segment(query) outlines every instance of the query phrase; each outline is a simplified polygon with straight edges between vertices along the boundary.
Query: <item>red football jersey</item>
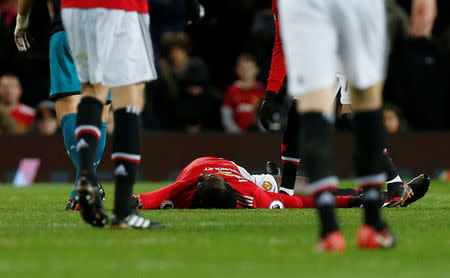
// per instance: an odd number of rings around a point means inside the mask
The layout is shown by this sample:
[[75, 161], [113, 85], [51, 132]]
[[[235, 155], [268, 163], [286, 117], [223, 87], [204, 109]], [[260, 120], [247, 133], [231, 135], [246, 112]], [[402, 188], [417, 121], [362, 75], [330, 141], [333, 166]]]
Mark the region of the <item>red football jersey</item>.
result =
[[269, 72], [269, 75], [267, 89], [268, 91], [272, 91], [278, 93], [284, 82], [286, 75], [286, 67], [284, 54], [282, 46], [282, 42], [280, 32], [279, 20], [278, 17], [277, 0], [272, 0], [272, 10], [274, 17], [276, 34], [275, 35], [275, 41], [272, 55], [271, 68]]
[[29, 128], [34, 122], [36, 117], [36, 113], [34, 109], [24, 104], [19, 103], [10, 113], [10, 116], [14, 119], [18, 126], [20, 130], [25, 130]]
[[[204, 157], [195, 160], [185, 167], [173, 184], [167, 187], [148, 193], [139, 194], [144, 209], [158, 209], [166, 206], [178, 209], [186, 209], [191, 207], [194, 195], [197, 190], [198, 176], [202, 173], [208, 173], [218, 175], [222, 177], [235, 189], [237, 198], [237, 208], [270, 208], [280, 204], [286, 208], [310, 208], [314, 207], [314, 199], [295, 196], [290, 196], [283, 194], [266, 192], [254, 183], [244, 177], [236, 164], [228, 160], [212, 157]], [[350, 196], [337, 197], [337, 207], [348, 207], [348, 200]]]
[[255, 85], [251, 88], [242, 88], [239, 81], [236, 81], [233, 85], [229, 86], [226, 93], [223, 105], [229, 107], [233, 110], [233, 114], [234, 120], [239, 127], [243, 131], [247, 131], [250, 125], [256, 122], [256, 111], [261, 100], [265, 92], [263, 87], [259, 82], [255, 82]]
[[129, 11], [136, 11], [139, 13], [144, 13], [149, 14], [148, 4], [148, 0], [61, 0], [61, 8], [98, 8], [115, 9]]

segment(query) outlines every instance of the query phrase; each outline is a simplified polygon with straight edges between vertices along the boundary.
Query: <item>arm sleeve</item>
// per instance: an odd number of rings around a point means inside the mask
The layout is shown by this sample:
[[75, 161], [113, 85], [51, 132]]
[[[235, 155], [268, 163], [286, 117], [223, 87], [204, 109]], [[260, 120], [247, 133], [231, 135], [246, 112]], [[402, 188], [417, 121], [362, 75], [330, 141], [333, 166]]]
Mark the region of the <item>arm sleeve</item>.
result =
[[233, 111], [231, 107], [224, 105], [221, 109], [221, 113], [222, 123], [227, 133], [240, 133], [241, 130], [234, 120], [233, 113]]
[[[272, 200], [278, 200], [282, 202], [285, 208], [316, 208], [314, 198], [308, 197], [291, 196], [284, 194], [274, 193], [270, 193], [269, 191], [268, 195], [271, 196]], [[335, 199], [337, 208], [348, 208], [349, 206], [349, 199], [353, 196], [336, 196]]]
[[[336, 204], [336, 208], [348, 208], [349, 206], [349, 200], [352, 196], [348, 195], [350, 196], [336, 196], [335, 199]], [[314, 198], [308, 197], [291, 196], [291, 197], [295, 197], [301, 199], [302, 205], [303, 203], [303, 208], [316, 208]], [[287, 207], [286, 205], [285, 203], [285, 207]]]
[[159, 209], [161, 204], [165, 201], [168, 200], [172, 201], [174, 205], [174, 208], [180, 209], [184, 209], [189, 208], [192, 200], [193, 191], [190, 185], [184, 184], [179, 182], [175, 182], [175, 183], [171, 185], [158, 190], [147, 193], [137, 194], [140, 198], [143, 206], [143, 210]]
[[284, 54], [281, 40], [280, 31], [279, 20], [278, 22], [277, 14], [274, 14], [275, 18], [275, 27], [276, 31], [271, 63], [271, 67], [269, 73], [268, 83], [267, 87], [267, 91], [272, 91], [278, 93], [283, 84], [284, 80], [286, 76], [286, 67]]

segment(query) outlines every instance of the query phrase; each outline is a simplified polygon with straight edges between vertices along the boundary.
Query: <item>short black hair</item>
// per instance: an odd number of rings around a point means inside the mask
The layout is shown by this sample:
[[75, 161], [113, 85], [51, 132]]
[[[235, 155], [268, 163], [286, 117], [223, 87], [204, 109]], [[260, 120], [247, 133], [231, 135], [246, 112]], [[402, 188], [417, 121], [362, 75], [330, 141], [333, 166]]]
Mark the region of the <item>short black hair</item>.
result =
[[229, 185], [222, 177], [212, 174], [204, 173], [198, 176], [198, 195], [200, 199], [200, 203], [202, 208], [211, 209], [232, 209], [236, 208], [237, 200], [234, 188]]

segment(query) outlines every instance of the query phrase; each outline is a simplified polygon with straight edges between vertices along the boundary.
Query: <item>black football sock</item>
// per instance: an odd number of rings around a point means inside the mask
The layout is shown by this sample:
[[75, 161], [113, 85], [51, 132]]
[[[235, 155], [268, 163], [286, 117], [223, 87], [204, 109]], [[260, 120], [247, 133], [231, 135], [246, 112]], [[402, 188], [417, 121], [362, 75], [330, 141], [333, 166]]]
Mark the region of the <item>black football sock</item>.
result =
[[365, 216], [365, 223], [372, 226], [378, 230], [384, 229], [385, 225], [381, 219], [380, 208], [382, 200], [379, 188], [384, 185], [386, 178], [383, 151], [385, 145], [384, 130], [381, 110], [375, 111], [354, 113], [353, 121], [354, 123], [355, 147], [355, 166], [357, 179], [356, 180], [358, 185], [368, 191], [364, 194], [363, 201]]
[[[282, 157], [282, 176], [281, 183], [279, 191], [281, 193], [289, 195], [294, 195], [294, 191], [296, 178], [297, 174], [298, 162], [286, 161], [286, 157]], [[290, 159], [295, 159], [293, 158], [287, 158]]]
[[[369, 185], [375, 183], [380, 183], [384, 184], [386, 176], [385, 173], [385, 167], [383, 153], [385, 146], [384, 130], [381, 110], [365, 112], [356, 112], [353, 115], [355, 146], [355, 154], [354, 152], [356, 174], [357, 178], [364, 178], [359, 185]], [[373, 177], [377, 175], [379, 177]]]
[[79, 164], [79, 168], [81, 172], [81, 175], [89, 176], [91, 179], [95, 179], [94, 163], [97, 150], [98, 142], [101, 136], [101, 117], [103, 108], [103, 104], [98, 99], [90, 97], [83, 97], [78, 106], [77, 120], [75, 132], [77, 139], [77, 144]]
[[[299, 148], [304, 158], [302, 164], [304, 168], [310, 184], [316, 184], [316, 182], [331, 177], [335, 177], [333, 170], [332, 134], [332, 124], [324, 117], [322, 113], [314, 112], [312, 113], [306, 113], [302, 115], [302, 117], [300, 133]], [[313, 191], [318, 191], [314, 189]]]
[[363, 203], [365, 213], [364, 218], [364, 223], [369, 225], [373, 227], [378, 231], [383, 230], [387, 225], [382, 221], [380, 213], [380, 207], [382, 204], [382, 200], [381, 195], [379, 189], [375, 188], [371, 188], [365, 192], [362, 198], [362, 205]]
[[288, 119], [286, 127], [283, 133], [283, 142], [281, 147], [282, 155], [282, 178], [280, 188], [280, 193], [284, 193], [290, 195], [294, 195], [294, 190], [298, 167], [300, 161], [299, 156], [300, 158], [299, 144], [300, 146], [299, 137], [299, 130], [301, 127], [301, 115], [297, 113], [296, 108], [296, 101], [294, 100], [291, 105], [288, 115]]
[[323, 192], [315, 197], [315, 201], [321, 222], [321, 226], [320, 237], [322, 238], [326, 236], [329, 232], [335, 231], [339, 229], [335, 212], [335, 201], [334, 197], [331, 192], [327, 191]]
[[335, 213], [335, 201], [333, 195], [328, 191], [336, 188], [338, 179], [334, 176], [332, 166], [332, 146], [331, 142], [332, 128], [331, 123], [324, 117], [322, 113], [306, 113], [302, 115], [301, 123], [302, 127], [300, 131], [300, 138], [299, 143], [301, 152], [304, 156], [304, 160], [303, 164], [309, 181], [308, 189], [313, 196], [315, 196], [316, 204], [321, 222], [321, 237], [325, 236], [330, 232], [338, 229], [337, 221]]
[[403, 190], [403, 181], [399, 175], [394, 165], [392, 158], [391, 158], [387, 149], [384, 149], [383, 153], [384, 155], [384, 161], [386, 169], [387, 175], [387, 186], [388, 192], [396, 192], [401, 193]]
[[131, 197], [136, 177], [137, 167], [140, 162], [140, 123], [139, 110], [134, 107], [126, 107], [128, 108], [117, 109], [114, 113], [115, 128], [113, 135], [112, 157], [115, 167], [115, 201], [114, 212], [119, 218], [124, 217], [130, 214], [132, 210], [130, 204]]

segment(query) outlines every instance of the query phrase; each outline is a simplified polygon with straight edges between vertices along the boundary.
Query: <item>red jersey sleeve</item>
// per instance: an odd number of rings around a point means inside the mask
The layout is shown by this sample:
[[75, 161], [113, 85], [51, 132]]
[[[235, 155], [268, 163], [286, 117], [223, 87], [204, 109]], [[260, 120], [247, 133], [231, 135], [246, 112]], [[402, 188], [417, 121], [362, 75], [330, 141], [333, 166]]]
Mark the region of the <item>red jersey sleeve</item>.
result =
[[225, 94], [224, 103], [223, 101], [223, 106], [230, 107], [230, 108], [234, 108], [233, 98], [234, 86], [232, 85], [230, 86], [229, 86]]
[[276, 0], [272, 0], [272, 10], [274, 15], [275, 25], [275, 41], [273, 49], [271, 64], [271, 69], [270, 67], [267, 89], [267, 91], [272, 91], [278, 93], [284, 82], [286, 75], [286, 67], [284, 54], [281, 39], [279, 22], [278, 17], [278, 13]]
[[196, 183], [187, 184], [187, 183], [176, 182], [171, 185], [158, 190], [147, 193], [137, 194], [140, 198], [143, 206], [142, 210], [160, 209], [163, 204], [173, 205], [173, 208], [180, 209], [186, 209], [190, 207], [192, 203], [193, 197], [196, 191]]
[[[314, 198], [308, 197], [291, 196], [284, 194], [267, 192], [268, 196], [269, 194], [273, 200], [278, 200], [282, 202], [285, 208], [316, 208]], [[348, 208], [349, 206], [349, 199], [353, 196], [336, 196], [335, 199], [337, 208]]]

